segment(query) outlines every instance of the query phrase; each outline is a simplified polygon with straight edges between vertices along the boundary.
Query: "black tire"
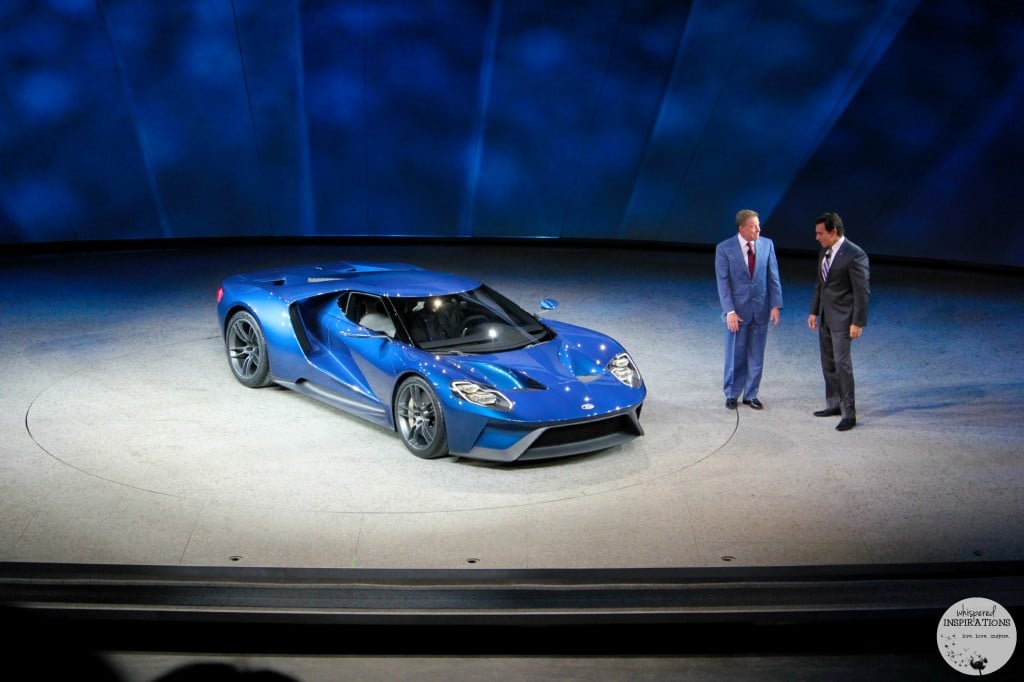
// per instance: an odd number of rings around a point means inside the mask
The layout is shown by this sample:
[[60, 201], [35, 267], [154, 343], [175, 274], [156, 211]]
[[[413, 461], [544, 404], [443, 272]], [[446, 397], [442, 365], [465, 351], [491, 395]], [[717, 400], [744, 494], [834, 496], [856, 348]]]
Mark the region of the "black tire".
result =
[[271, 384], [269, 360], [265, 338], [259, 324], [253, 315], [245, 311], [240, 311], [232, 315], [227, 325], [225, 335], [225, 344], [229, 364], [236, 379], [245, 386], [252, 388], [264, 387]]
[[443, 410], [434, 390], [427, 381], [416, 375], [403, 380], [396, 393], [394, 411], [396, 427], [406, 447], [417, 457], [428, 459], [438, 458], [448, 454], [448, 441]]

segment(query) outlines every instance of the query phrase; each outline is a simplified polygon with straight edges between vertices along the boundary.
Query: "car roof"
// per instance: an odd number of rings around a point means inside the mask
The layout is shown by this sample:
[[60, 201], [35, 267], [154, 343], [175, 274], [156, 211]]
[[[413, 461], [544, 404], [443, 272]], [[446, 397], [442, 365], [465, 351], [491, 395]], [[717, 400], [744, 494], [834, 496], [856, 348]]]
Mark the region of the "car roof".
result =
[[272, 289], [285, 298], [295, 300], [335, 291], [352, 290], [392, 297], [425, 297], [462, 292], [477, 288], [481, 283], [474, 279], [454, 274], [431, 271], [406, 263], [380, 263], [341, 261], [328, 263], [290, 266], [238, 275], [239, 278], [258, 283], [265, 288]]

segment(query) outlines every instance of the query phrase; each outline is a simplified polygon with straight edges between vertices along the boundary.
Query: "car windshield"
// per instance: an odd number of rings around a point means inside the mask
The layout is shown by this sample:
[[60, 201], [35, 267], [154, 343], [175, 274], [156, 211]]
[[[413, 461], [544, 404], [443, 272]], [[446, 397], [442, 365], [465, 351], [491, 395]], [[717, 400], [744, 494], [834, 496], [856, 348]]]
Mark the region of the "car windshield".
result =
[[411, 339], [420, 348], [434, 352], [447, 353], [454, 352], [480, 354], [518, 349], [554, 338], [554, 333], [533, 316], [497, 292], [484, 285], [470, 291], [423, 298], [391, 298], [392, 302]]

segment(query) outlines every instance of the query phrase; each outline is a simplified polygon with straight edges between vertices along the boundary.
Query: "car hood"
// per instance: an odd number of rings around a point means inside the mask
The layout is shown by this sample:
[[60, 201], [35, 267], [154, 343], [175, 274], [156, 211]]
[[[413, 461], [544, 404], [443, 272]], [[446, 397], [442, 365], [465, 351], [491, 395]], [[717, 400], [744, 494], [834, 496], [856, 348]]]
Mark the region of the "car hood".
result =
[[598, 348], [558, 337], [553, 340], [520, 350], [487, 355], [461, 356], [439, 356], [439, 360], [451, 366], [467, 378], [504, 391], [514, 390], [549, 389], [576, 382], [589, 383], [605, 377], [622, 385], [606, 371], [606, 365], [619, 350], [617, 345], [604, 344]]

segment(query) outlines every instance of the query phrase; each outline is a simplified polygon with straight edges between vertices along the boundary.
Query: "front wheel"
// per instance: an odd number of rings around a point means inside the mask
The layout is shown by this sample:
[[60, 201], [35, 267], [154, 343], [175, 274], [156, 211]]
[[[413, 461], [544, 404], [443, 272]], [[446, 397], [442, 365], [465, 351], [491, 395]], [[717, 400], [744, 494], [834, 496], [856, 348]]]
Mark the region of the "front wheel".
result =
[[441, 457], [447, 454], [448, 444], [444, 414], [435, 392], [428, 382], [417, 376], [412, 376], [402, 382], [396, 394], [394, 410], [396, 425], [406, 447], [417, 457], [428, 459]]
[[225, 343], [229, 364], [237, 380], [244, 385], [254, 389], [271, 385], [269, 361], [265, 338], [259, 324], [251, 314], [245, 311], [239, 311], [232, 316], [227, 325], [225, 336]]

